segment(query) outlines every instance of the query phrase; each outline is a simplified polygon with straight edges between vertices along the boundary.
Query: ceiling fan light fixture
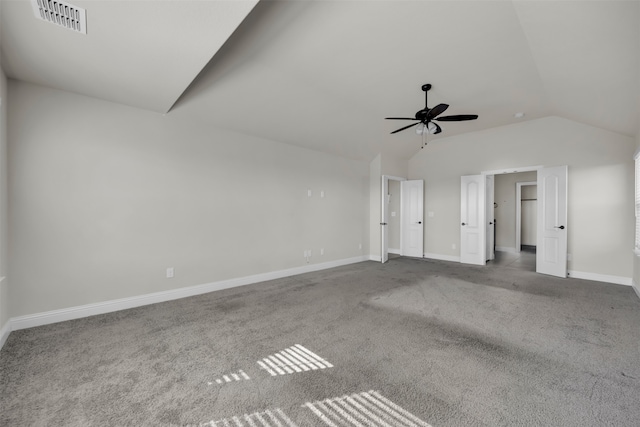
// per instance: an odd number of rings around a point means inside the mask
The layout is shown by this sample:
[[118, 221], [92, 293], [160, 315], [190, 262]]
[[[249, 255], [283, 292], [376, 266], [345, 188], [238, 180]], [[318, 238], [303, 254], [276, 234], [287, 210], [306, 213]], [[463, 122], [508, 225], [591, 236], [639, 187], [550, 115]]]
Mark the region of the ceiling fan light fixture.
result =
[[421, 135], [424, 133], [425, 133], [425, 125], [422, 123], [416, 127], [416, 134]]
[[427, 127], [428, 131], [430, 134], [434, 134], [436, 133], [438, 129], [436, 125], [432, 122], [428, 122]]

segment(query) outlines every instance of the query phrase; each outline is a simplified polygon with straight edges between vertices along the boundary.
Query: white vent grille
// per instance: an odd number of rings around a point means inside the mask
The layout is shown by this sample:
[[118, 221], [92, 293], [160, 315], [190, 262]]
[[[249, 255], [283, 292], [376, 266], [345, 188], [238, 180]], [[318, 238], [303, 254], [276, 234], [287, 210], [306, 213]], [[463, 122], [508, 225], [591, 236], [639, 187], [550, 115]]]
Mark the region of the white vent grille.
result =
[[34, 11], [36, 17], [43, 20], [76, 32], [86, 34], [86, 14], [85, 9], [80, 8], [59, 0], [31, 0]]

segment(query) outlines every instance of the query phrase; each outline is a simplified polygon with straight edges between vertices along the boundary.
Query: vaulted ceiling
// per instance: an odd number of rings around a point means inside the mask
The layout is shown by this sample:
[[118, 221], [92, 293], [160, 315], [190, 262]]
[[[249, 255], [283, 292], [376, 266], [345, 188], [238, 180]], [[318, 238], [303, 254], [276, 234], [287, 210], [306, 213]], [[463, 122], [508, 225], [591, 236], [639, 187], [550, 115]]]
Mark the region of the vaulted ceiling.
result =
[[[406, 159], [420, 149], [422, 138], [410, 129], [390, 136], [390, 132], [408, 123], [384, 120], [389, 116], [411, 117], [424, 106], [423, 83], [432, 83], [428, 106], [444, 103], [451, 105], [445, 114], [479, 114], [478, 121], [442, 123], [443, 132], [427, 139], [442, 138], [547, 116], [556, 115], [633, 137], [640, 129], [640, 1], [450, 1], [244, 1], [117, 1], [111, 0], [69, 1], [87, 10], [87, 35], [80, 35], [35, 18], [30, 0], [3, 0], [0, 9], [2, 66], [8, 77], [194, 120], [194, 125], [213, 126], [352, 158], [371, 159], [378, 151], [390, 151]], [[513, 117], [518, 112], [526, 113], [523, 119]]]

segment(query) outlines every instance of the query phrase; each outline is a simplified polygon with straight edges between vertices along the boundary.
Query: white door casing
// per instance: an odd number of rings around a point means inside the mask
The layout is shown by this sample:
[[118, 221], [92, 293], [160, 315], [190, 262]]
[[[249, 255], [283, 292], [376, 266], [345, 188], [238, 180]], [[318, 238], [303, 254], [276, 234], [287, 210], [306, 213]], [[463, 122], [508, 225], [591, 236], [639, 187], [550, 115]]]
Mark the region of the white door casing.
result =
[[461, 176], [461, 197], [460, 262], [469, 264], [486, 265], [486, 210], [485, 205], [486, 175]]
[[[523, 187], [530, 186], [537, 186], [537, 181], [529, 182], [516, 182], [516, 214], [515, 221], [516, 219], [515, 248], [516, 252], [521, 252], [522, 240], [522, 220], [523, 216], [522, 203], [523, 203], [522, 198]], [[535, 215], [534, 214], [537, 222], [537, 210]], [[534, 236], [536, 240], [538, 235]], [[537, 203], [535, 208], [537, 209]]]
[[538, 217], [537, 238], [536, 272], [564, 278], [567, 274], [567, 206], [568, 166], [558, 166], [560, 167], [543, 168], [538, 171], [537, 182]]
[[401, 251], [403, 256], [419, 257], [423, 257], [424, 223], [423, 215], [424, 199], [424, 184], [422, 180], [410, 180], [401, 182]]

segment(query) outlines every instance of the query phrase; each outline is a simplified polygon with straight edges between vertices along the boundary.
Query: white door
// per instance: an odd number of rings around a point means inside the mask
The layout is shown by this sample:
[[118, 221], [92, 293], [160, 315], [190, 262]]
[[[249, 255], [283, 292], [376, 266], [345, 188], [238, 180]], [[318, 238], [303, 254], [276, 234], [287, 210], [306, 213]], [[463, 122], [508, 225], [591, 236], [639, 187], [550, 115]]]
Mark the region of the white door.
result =
[[485, 265], [486, 261], [486, 224], [485, 220], [486, 214], [485, 201], [486, 179], [485, 175], [461, 176], [461, 226], [460, 233], [461, 237], [460, 248], [460, 262], [470, 264]]
[[487, 261], [495, 259], [495, 252], [494, 250], [495, 246], [494, 242], [495, 234], [494, 232], [495, 228], [495, 219], [494, 196], [494, 175], [486, 175], [486, 211], [485, 222], [487, 223], [486, 232], [486, 255]]
[[384, 263], [388, 261], [388, 239], [389, 233], [388, 228], [388, 212], [389, 202], [388, 179], [386, 176], [382, 176], [381, 195], [381, 241], [381, 262]]
[[419, 257], [423, 257], [423, 196], [424, 188], [422, 180], [401, 181], [401, 234], [402, 238], [401, 249], [403, 256]]
[[537, 171], [537, 200], [538, 210], [536, 266], [536, 272], [565, 278], [567, 274], [567, 201], [568, 169], [566, 165], [561, 167], [543, 168]]

